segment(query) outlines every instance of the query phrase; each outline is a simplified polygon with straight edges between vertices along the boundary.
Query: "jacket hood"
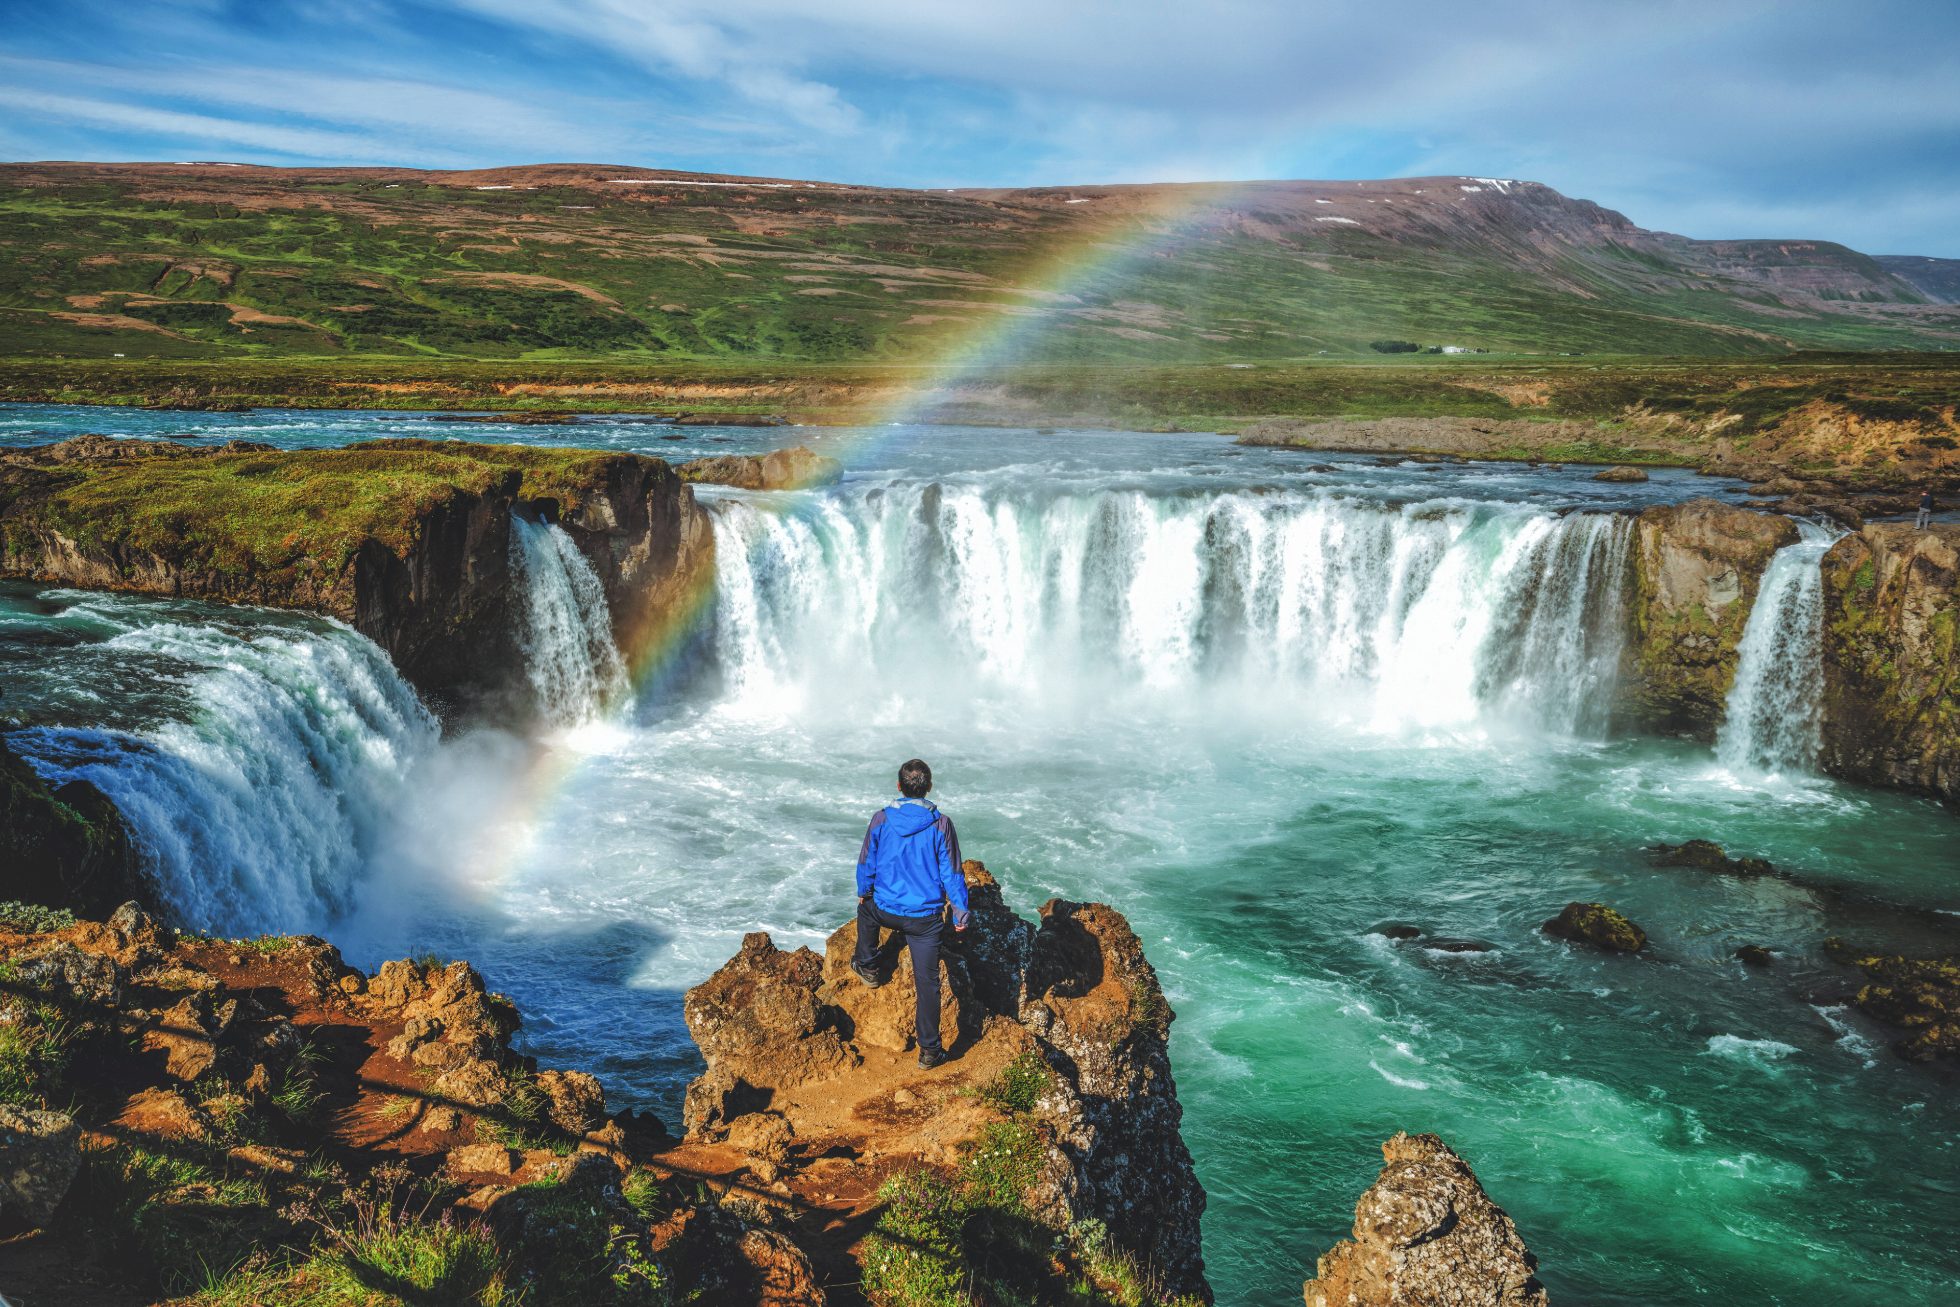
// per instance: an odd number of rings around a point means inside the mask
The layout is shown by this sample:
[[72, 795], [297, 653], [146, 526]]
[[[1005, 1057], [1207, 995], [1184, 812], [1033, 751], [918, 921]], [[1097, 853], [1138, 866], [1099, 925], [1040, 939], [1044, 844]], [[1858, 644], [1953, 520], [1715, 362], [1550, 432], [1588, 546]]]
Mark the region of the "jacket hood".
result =
[[887, 828], [902, 836], [913, 836], [931, 828], [939, 815], [935, 805], [925, 799], [902, 799], [888, 805], [885, 811], [885, 821]]

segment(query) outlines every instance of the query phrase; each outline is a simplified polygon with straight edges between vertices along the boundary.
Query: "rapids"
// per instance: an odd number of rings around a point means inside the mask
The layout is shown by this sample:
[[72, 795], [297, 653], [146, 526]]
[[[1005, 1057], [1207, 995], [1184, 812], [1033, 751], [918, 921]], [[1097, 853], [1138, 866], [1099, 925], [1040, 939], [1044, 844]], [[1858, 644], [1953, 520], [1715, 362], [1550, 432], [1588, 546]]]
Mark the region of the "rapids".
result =
[[[1949, 1301], [1960, 1288], [1960, 1255], [1938, 1234], [1960, 1221], [1960, 1115], [1952, 1072], [1901, 1064], [1844, 1000], [1849, 976], [1818, 955], [1829, 933], [1907, 950], [1953, 946], [1955, 822], [1936, 805], [1810, 775], [1803, 731], [1758, 749], [1803, 702], [1811, 538], [1779, 555], [1749, 637], [1721, 748], [1607, 736], [1630, 508], [1726, 488], [1682, 473], [1606, 487], [1575, 471], [1417, 465], [1236, 448], [1216, 437], [890, 429], [830, 442], [853, 470], [840, 487], [790, 495], [703, 489], [718, 535], [713, 619], [637, 695], [624, 692], [574, 563], [544, 526], [520, 530], [531, 667], [556, 725], [532, 740], [486, 731], [445, 741], [367, 641], [317, 618], [12, 586], [0, 588], [8, 737], [50, 772], [85, 771], [126, 805], [176, 912], [225, 932], [320, 929], [365, 964], [427, 948], [470, 959], [521, 1005], [530, 1052], [601, 1075], [616, 1097], [672, 1116], [697, 1061], [679, 1018], [680, 993], [723, 962], [750, 929], [813, 945], [850, 910], [849, 860], [900, 759], [927, 756], [968, 853], [989, 863], [1024, 914], [1052, 895], [1112, 901], [1137, 926], [1177, 1011], [1172, 1050], [1189, 1142], [1208, 1192], [1207, 1269], [1222, 1303], [1292, 1304], [1315, 1256], [1342, 1236], [1395, 1128], [1443, 1133], [1518, 1222], [1556, 1299], [1582, 1303]], [[688, 430], [595, 419], [568, 431], [367, 415], [264, 413], [197, 417], [203, 436], [324, 445], [388, 433], [575, 443], [676, 455], [776, 444], [782, 433]], [[1653, 935], [1651, 957], [1602, 958], [1544, 938], [1535, 927], [1573, 897], [1614, 903]], [[1796, 878], [1740, 881], [1650, 865], [1644, 846], [1700, 836], [1773, 859]], [[161, 434], [185, 415], [0, 409], [0, 441], [25, 442], [75, 428]], [[1490, 946], [1448, 953], [1375, 933], [1388, 920]], [[1733, 961], [1745, 941], [1783, 950], [1767, 973]]]

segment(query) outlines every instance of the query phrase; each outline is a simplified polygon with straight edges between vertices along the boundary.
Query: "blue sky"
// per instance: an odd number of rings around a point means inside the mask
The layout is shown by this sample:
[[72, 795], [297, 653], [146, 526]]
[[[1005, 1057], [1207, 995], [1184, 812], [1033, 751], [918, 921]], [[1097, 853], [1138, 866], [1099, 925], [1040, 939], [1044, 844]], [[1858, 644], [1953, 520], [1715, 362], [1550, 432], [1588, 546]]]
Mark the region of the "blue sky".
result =
[[1824, 237], [1871, 252], [1960, 256], [1960, 4], [1952, 0], [1370, 0], [827, 0], [0, 0], [0, 158], [183, 159], [447, 167], [577, 160], [915, 186], [1057, 184], [1119, 181], [1470, 174], [1531, 178], [1624, 211], [1639, 224], [1700, 236]]

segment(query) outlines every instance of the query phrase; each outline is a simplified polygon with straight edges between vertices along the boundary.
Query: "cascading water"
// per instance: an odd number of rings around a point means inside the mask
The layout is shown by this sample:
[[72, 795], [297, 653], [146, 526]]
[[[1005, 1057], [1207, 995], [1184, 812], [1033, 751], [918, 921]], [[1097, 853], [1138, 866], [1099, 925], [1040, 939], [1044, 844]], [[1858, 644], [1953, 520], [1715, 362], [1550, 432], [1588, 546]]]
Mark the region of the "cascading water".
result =
[[10, 742], [51, 780], [87, 779], [117, 803], [145, 857], [159, 898], [175, 918], [197, 928], [237, 932], [318, 928], [348, 904], [353, 883], [373, 852], [412, 766], [435, 746], [439, 728], [378, 647], [350, 629], [321, 620], [267, 616], [266, 626], [186, 619], [178, 606], [78, 593], [61, 619], [102, 639], [67, 650], [58, 683], [33, 688], [41, 696], [126, 705], [162, 690], [183, 715], [110, 729], [39, 725], [10, 734]]
[[1820, 564], [1837, 536], [1818, 524], [1799, 520], [1800, 539], [1776, 552], [1765, 570], [1738, 649], [1738, 665], [1715, 748], [1719, 762], [1731, 771], [1774, 774], [1815, 771], [1821, 744], [1823, 594]]
[[730, 698], [763, 712], [805, 700], [804, 687], [868, 675], [892, 678], [945, 669], [1033, 693], [1121, 683], [1161, 692], [1309, 693], [1339, 715], [1380, 730], [1462, 726], [1495, 714], [1561, 733], [1600, 728], [1622, 640], [1619, 593], [1630, 529], [1624, 517], [1449, 503], [1401, 507], [1331, 495], [1247, 492], [1159, 495], [1117, 490], [1042, 498], [932, 483], [859, 488], [783, 509], [732, 499], [715, 504], [719, 577], [717, 651]]
[[613, 639], [610, 614], [602, 583], [571, 537], [559, 525], [534, 522], [512, 515], [511, 560], [522, 589], [519, 641], [540, 711], [548, 721], [560, 725], [574, 725], [596, 719], [610, 700], [626, 689], [625, 665]]

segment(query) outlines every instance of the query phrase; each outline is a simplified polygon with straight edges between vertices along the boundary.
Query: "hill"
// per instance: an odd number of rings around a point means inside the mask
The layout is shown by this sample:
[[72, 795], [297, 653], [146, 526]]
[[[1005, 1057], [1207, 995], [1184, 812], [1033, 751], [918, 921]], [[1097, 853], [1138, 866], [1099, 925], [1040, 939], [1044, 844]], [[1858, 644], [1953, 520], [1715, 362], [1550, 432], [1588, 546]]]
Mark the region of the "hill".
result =
[[975, 350], [995, 361], [1206, 361], [1367, 354], [1375, 340], [1520, 353], [1769, 354], [1796, 348], [1937, 349], [1960, 343], [1947, 273], [1918, 260], [1883, 261], [1822, 241], [1698, 241], [1639, 228], [1622, 215], [1531, 182], [1467, 178], [920, 191], [572, 164], [442, 173], [399, 169], [278, 169], [234, 164], [0, 164], [0, 355], [208, 358], [361, 354], [497, 358], [901, 360]]

